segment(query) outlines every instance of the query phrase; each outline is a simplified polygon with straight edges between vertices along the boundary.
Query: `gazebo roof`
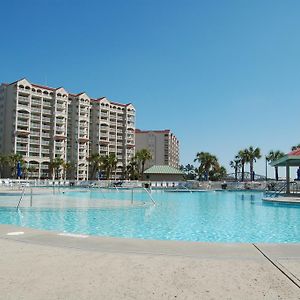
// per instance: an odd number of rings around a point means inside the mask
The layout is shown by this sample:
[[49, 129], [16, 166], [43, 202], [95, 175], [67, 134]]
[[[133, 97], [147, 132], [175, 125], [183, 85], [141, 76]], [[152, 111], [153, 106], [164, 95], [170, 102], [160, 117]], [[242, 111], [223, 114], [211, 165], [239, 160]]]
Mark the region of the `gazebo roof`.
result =
[[281, 158], [271, 163], [271, 166], [300, 166], [300, 148], [298, 148], [290, 152]]
[[184, 173], [178, 169], [175, 168], [167, 165], [155, 165], [151, 167], [144, 171], [144, 174], [172, 174], [170, 175], [178, 174], [183, 175]]

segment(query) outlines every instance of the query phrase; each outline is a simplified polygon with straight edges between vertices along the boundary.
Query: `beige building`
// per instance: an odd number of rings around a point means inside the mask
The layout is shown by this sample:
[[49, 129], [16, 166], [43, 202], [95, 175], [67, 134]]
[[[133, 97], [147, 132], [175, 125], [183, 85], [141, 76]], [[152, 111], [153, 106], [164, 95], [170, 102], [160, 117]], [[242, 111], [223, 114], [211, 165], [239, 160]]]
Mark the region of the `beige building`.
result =
[[108, 155], [112, 153], [116, 155], [118, 161], [117, 165], [116, 174], [115, 174], [117, 178], [121, 178], [126, 166], [135, 152], [135, 109], [132, 104], [122, 104], [109, 101], [107, 98], [103, 97], [98, 99], [92, 100], [91, 121], [91, 128], [90, 132], [91, 144], [91, 153], [98, 153], [101, 155]]
[[143, 131], [136, 128], [136, 151], [143, 149], [148, 149], [152, 155], [152, 160], [147, 161], [144, 168], [148, 168], [154, 165], [167, 165], [172, 167], [179, 168], [179, 142], [175, 135], [169, 130], [152, 130]]
[[[49, 163], [55, 158], [61, 158], [66, 162], [70, 162], [73, 166], [70, 176], [72, 179], [85, 180], [89, 178], [89, 168], [87, 159], [93, 151], [97, 151], [101, 154], [117, 153], [119, 161], [118, 166], [120, 170], [127, 163], [128, 159], [134, 152], [134, 128], [135, 110], [132, 105], [112, 104], [103, 97], [100, 101], [92, 100], [86, 93], [70, 94], [63, 88], [54, 88], [33, 84], [24, 79], [9, 84], [1, 84], [0, 89], [0, 153], [7, 154], [17, 153], [21, 154], [29, 167], [33, 167], [35, 171], [31, 173], [31, 177], [39, 179], [53, 177], [49, 172]], [[93, 131], [95, 127], [89, 126], [92, 121], [98, 126], [97, 117], [92, 112], [98, 109], [99, 131], [102, 121], [108, 111], [109, 118], [107, 123], [109, 136], [104, 147]], [[109, 105], [102, 109], [102, 102]], [[60, 170], [60, 177], [64, 177], [63, 170]], [[122, 130], [122, 135], [118, 134]], [[120, 120], [122, 114], [122, 123]], [[105, 148], [106, 152], [101, 150]]]

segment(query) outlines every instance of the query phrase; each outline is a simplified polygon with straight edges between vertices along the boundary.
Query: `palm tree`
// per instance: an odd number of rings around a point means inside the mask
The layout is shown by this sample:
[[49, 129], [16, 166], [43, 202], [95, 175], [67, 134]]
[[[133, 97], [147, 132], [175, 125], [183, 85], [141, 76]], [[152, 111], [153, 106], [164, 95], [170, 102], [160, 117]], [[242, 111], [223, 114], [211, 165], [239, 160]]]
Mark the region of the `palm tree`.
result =
[[251, 181], [254, 181], [254, 161], [255, 163], [257, 159], [261, 158], [261, 155], [260, 148], [258, 148], [258, 147], [254, 149], [251, 145], [247, 150], [246, 148], [246, 154], [248, 158], [248, 161], [250, 165], [250, 175]]
[[92, 168], [91, 173], [91, 178], [94, 179], [96, 178], [96, 175], [97, 173], [100, 169], [103, 163], [103, 158], [105, 158], [98, 153], [94, 153], [86, 160], [88, 160], [91, 167]]
[[242, 171], [241, 178], [242, 183], [244, 180], [245, 168], [245, 164], [249, 162], [249, 158], [248, 154], [247, 149], [244, 149], [239, 151], [237, 156], [236, 157], [240, 160], [241, 168], [241, 173]]
[[225, 167], [218, 164], [214, 166], [213, 167], [209, 172], [210, 176], [209, 174], [211, 180], [216, 181], [223, 179], [226, 176], [227, 172]]
[[143, 179], [144, 172], [145, 166], [145, 164], [147, 160], [151, 160], [152, 158], [151, 152], [147, 149], [142, 149], [136, 152], [136, 157], [138, 161], [141, 165], [141, 169], [140, 178]]
[[53, 179], [58, 179], [59, 177], [59, 173], [61, 168], [65, 162], [64, 161], [62, 158], [55, 158], [50, 162], [49, 167], [49, 169], [52, 170], [53, 174]]
[[207, 152], [198, 152], [196, 155], [196, 159], [195, 157], [194, 162], [199, 162], [200, 164], [198, 171], [199, 177], [203, 175], [204, 175], [206, 181], [210, 180], [209, 179], [209, 171], [218, 165], [218, 161], [217, 157]]
[[64, 180], [68, 179], [67, 178], [67, 174], [68, 174], [68, 177], [71, 175], [67, 173], [70, 173], [69, 171], [70, 171], [74, 168], [74, 164], [70, 162], [63, 162], [62, 167], [63, 168]]
[[17, 177], [17, 165], [20, 161], [21, 166], [24, 165], [25, 162], [22, 155], [20, 154], [12, 154], [8, 156], [8, 164], [10, 168], [12, 176]]
[[[111, 175], [114, 170], [116, 170], [118, 160], [117, 159], [116, 155], [114, 153], [110, 153], [110, 154], [105, 156], [103, 159], [103, 168], [105, 171], [106, 175], [106, 179], [110, 179]], [[116, 175], [115, 176], [116, 178]]]
[[238, 173], [241, 167], [241, 158], [237, 155], [236, 155], [234, 160], [230, 161], [230, 163], [229, 163], [231, 168], [233, 168], [235, 173], [235, 181], [239, 180], [238, 179]]
[[4, 155], [0, 155], [0, 177], [1, 179], [4, 171], [4, 170], [8, 163], [8, 157]]
[[[285, 157], [285, 153], [284, 153], [278, 150], [276, 151], [271, 150], [273, 151], [270, 151], [266, 157], [266, 159], [268, 162], [272, 162], [277, 160], [283, 157], [284, 155]], [[275, 178], [277, 182], [279, 178], [278, 173], [278, 166], [274, 166], [275, 170]]]
[[137, 161], [136, 156], [132, 157], [129, 163], [126, 168], [127, 177], [132, 180], [135, 180], [139, 178], [138, 162]]
[[184, 170], [183, 170], [186, 174], [186, 179], [191, 180], [195, 179], [196, 174], [195, 171], [195, 167], [193, 165], [189, 164], [187, 164], [184, 168]]
[[299, 148], [300, 148], [300, 144], [296, 145], [295, 145], [291, 147], [292, 152], [293, 151]]

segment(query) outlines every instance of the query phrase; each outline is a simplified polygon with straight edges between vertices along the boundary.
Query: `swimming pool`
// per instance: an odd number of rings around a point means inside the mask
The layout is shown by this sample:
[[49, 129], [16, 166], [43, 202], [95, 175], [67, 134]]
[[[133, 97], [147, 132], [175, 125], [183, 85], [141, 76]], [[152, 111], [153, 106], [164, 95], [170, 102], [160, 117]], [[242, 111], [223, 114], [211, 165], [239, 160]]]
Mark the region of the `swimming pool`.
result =
[[263, 193], [244, 191], [233, 192], [227, 191], [183, 193], [175, 192], [153, 191], [152, 195], [157, 204], [152, 205], [147, 194], [143, 191], [134, 194], [134, 203], [139, 205], [134, 205], [103, 207], [82, 206], [78, 207], [68, 207], [67, 202], [73, 200], [82, 203], [98, 203], [105, 199], [110, 202], [131, 200], [132, 195], [131, 191], [111, 191], [101, 192], [92, 190], [84, 192], [78, 192], [73, 189], [62, 194], [52, 195], [34, 196], [34, 201], [38, 196], [51, 203], [51, 196], [64, 202], [63, 207], [22, 207], [18, 213], [14, 207], [1, 207], [1, 196], [0, 200], [0, 223], [63, 232], [103, 236], [165, 240], [177, 240], [215, 242], [239, 242], [300, 243], [300, 205], [269, 203], [262, 202]]

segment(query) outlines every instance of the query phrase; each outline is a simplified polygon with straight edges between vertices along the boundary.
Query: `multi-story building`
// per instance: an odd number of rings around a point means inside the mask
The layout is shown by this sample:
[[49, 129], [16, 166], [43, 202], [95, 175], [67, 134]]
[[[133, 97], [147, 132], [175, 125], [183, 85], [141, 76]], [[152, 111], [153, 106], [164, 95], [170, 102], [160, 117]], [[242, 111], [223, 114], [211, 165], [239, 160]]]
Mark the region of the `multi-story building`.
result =
[[154, 165], [168, 165], [179, 169], [179, 142], [175, 135], [169, 130], [151, 130], [143, 131], [136, 128], [136, 151], [143, 149], [148, 149], [152, 155], [152, 159], [146, 162], [145, 166], [146, 168], [150, 167]]
[[[86, 93], [70, 94], [63, 88], [52, 88], [31, 83], [23, 79], [9, 84], [1, 84], [0, 89], [0, 153], [7, 154], [21, 154], [28, 167], [32, 167], [31, 178], [51, 178], [49, 165], [53, 159], [60, 158], [72, 165], [70, 176], [72, 179], [83, 180], [88, 179], [89, 173], [88, 158], [91, 153], [96, 150], [101, 154], [117, 153], [118, 161], [118, 174], [121, 174], [120, 170], [126, 165], [128, 160], [134, 153], [134, 128], [135, 109], [131, 104], [125, 105], [110, 102], [104, 98], [92, 101]], [[104, 141], [104, 134], [101, 130], [107, 115], [108, 137], [105, 145]], [[95, 136], [93, 128], [98, 128], [99, 137]], [[96, 120], [96, 126], [90, 126], [91, 120]], [[60, 178], [64, 173], [61, 168]], [[90, 112], [97, 111], [96, 115]], [[89, 137], [92, 132], [92, 138]]]
[[109, 101], [106, 97], [101, 98], [92, 100], [91, 121], [90, 135], [91, 141], [91, 149], [90, 153], [98, 153], [101, 155], [108, 155], [112, 153], [116, 155], [118, 162], [116, 172], [116, 177], [121, 179], [124, 169], [134, 154], [135, 150], [135, 109], [131, 103], [125, 105]]
[[76, 95], [69, 94], [69, 104], [68, 127], [68, 137], [67, 142], [68, 144], [67, 159], [73, 166], [70, 173], [72, 177], [78, 180], [88, 180], [89, 170], [88, 158], [89, 156], [89, 143], [90, 141], [89, 136], [90, 114], [90, 104], [91, 100], [86, 93], [81, 93]]

